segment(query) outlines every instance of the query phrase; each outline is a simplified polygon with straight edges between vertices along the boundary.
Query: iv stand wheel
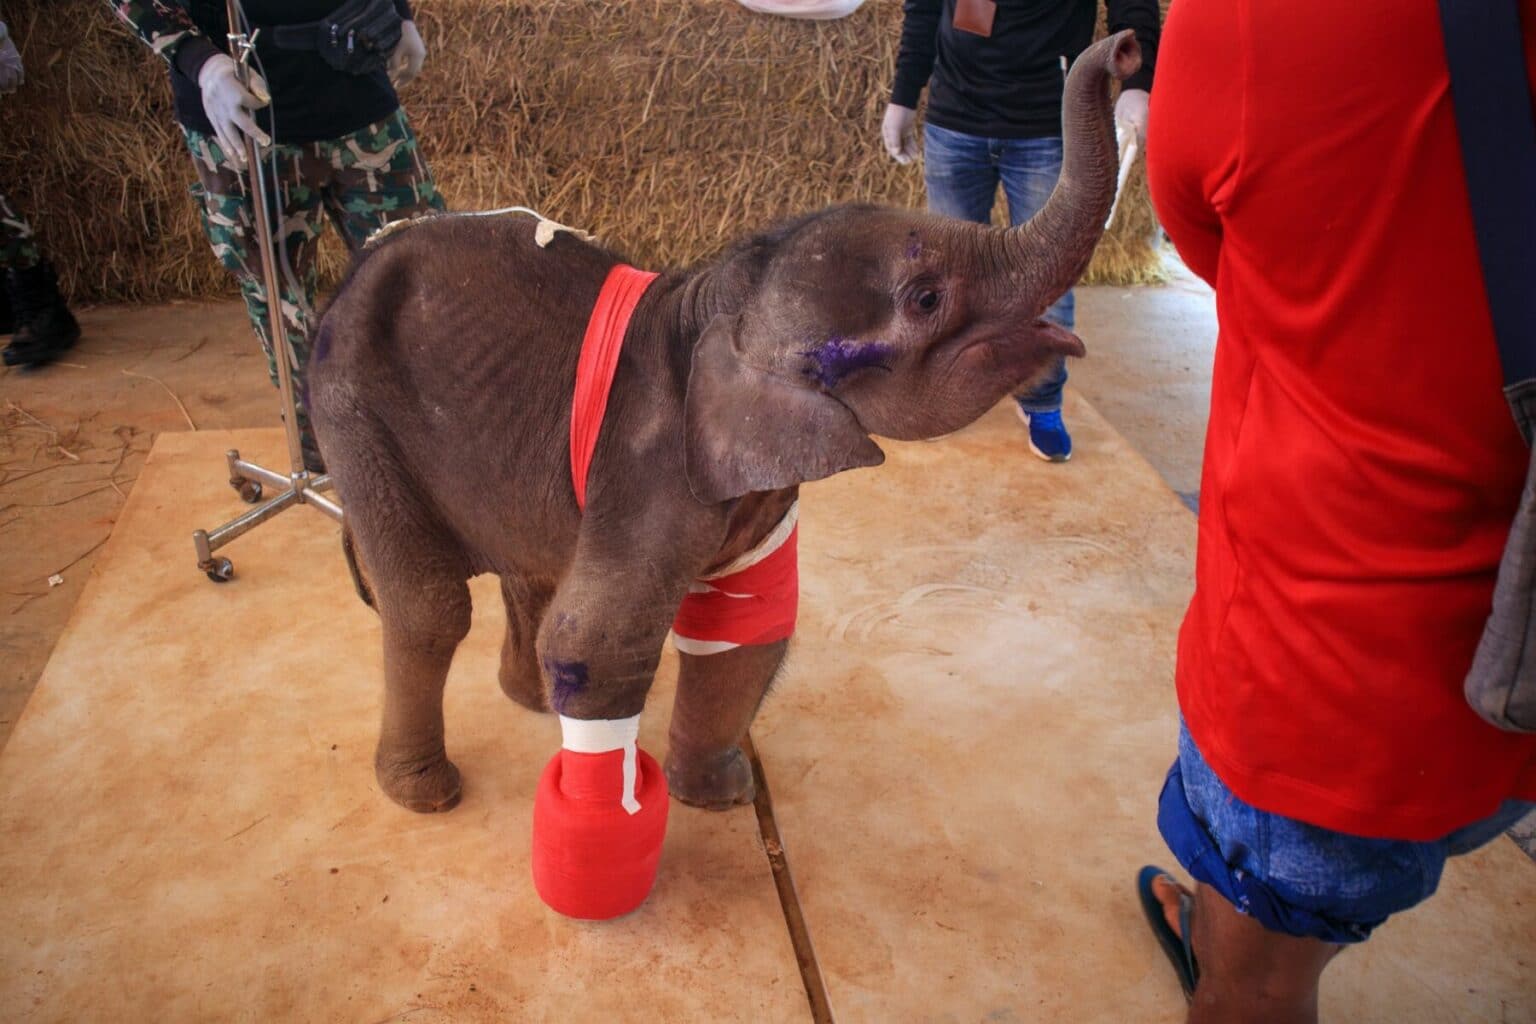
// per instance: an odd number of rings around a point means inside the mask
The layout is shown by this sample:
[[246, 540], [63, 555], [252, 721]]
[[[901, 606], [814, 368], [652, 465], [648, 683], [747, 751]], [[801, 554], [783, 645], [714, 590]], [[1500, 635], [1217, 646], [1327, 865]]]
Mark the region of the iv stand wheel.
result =
[[242, 478], [238, 480], [232, 480], [231, 485], [238, 493], [242, 501], [248, 504], [256, 504], [261, 500], [263, 492], [262, 484], [259, 480], [255, 480]]
[[211, 565], [204, 569], [205, 573], [210, 580], [216, 583], [224, 583], [230, 581], [234, 575], [234, 568], [232, 562], [226, 557], [221, 556], [211, 560]]

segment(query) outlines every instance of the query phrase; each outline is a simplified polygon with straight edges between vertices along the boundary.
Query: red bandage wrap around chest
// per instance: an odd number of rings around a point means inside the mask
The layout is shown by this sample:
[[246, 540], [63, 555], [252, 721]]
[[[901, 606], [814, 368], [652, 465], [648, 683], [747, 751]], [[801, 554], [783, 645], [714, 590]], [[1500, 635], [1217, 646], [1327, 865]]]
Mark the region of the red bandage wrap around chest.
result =
[[[797, 509], [793, 507], [762, 543], [717, 573], [695, 582], [680, 607], [673, 627], [675, 645], [686, 654], [707, 655], [744, 645], [765, 644], [786, 639], [793, 634], [798, 606]], [[577, 365], [570, 433], [571, 477], [578, 507], [585, 511], [587, 480], [628, 324], [641, 297], [658, 275], [621, 264], [609, 270], [589, 319]]]
[[585, 509], [587, 478], [606, 409], [626, 330], [640, 299], [657, 274], [619, 263], [608, 272], [589, 320], [578, 359], [572, 411], [570, 441], [571, 472], [578, 508]]

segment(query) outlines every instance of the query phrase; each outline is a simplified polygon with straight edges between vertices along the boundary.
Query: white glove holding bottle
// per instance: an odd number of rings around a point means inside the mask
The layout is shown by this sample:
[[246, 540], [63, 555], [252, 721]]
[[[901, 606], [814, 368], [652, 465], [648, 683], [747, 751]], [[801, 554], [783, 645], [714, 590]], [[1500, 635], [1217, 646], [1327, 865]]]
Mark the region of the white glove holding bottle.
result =
[[401, 37], [388, 60], [388, 76], [393, 87], [398, 90], [408, 84], [421, 72], [426, 56], [426, 47], [413, 21], [407, 20], [401, 23]]
[[197, 75], [205, 113], [213, 127], [220, 146], [227, 158], [237, 169], [244, 170], [247, 165], [244, 138], [249, 135], [260, 146], [269, 146], [272, 140], [257, 124], [252, 115], [253, 111], [270, 104], [270, 93], [262, 77], [253, 70], [249, 72], [249, 89], [241, 84], [238, 77], [238, 65], [229, 55], [219, 54], [208, 58]]

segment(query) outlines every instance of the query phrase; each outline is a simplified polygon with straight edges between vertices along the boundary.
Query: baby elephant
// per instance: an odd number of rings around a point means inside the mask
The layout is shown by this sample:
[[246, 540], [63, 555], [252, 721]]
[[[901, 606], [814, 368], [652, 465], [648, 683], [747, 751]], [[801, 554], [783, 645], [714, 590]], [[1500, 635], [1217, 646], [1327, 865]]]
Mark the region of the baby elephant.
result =
[[794, 514], [799, 484], [884, 459], [871, 437], [932, 438], [968, 425], [1061, 354], [1082, 355], [1079, 339], [1039, 317], [1081, 274], [1104, 225], [1117, 177], [1108, 85], [1140, 65], [1129, 31], [1094, 44], [1076, 61], [1065, 88], [1063, 176], [1044, 210], [1011, 231], [913, 212], [858, 205], [828, 208], [745, 240], [702, 268], [651, 276], [623, 266], [618, 257], [531, 216], [435, 216], [388, 233], [362, 253], [319, 326], [310, 377], [312, 420], [344, 504], [351, 541], [384, 628], [386, 698], [375, 769], [384, 792], [413, 811], [449, 810], [460, 799], [461, 777], [446, 753], [441, 699], [451, 657], [470, 626], [469, 577], [498, 574], [508, 619], [499, 675], [505, 693], [526, 708], [557, 711], [567, 723], [620, 730], [579, 740], [605, 750], [634, 743], [623, 724], [641, 712], [668, 632], [675, 632], [681, 665], [664, 773], [672, 795], [710, 809], [751, 801], [754, 783], [739, 745], [783, 657], [794, 620]]

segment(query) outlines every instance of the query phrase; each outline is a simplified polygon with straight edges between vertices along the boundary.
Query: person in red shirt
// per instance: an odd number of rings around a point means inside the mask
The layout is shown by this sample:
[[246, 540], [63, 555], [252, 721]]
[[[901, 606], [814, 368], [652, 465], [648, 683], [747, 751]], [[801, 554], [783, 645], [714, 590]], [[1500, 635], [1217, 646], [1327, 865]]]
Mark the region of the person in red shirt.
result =
[[[1492, 587], [1530, 457], [1501, 393], [1502, 376], [1476, 249], [1436, 4], [1364, 0], [1179, 0], [1168, 15], [1149, 125], [1149, 177], [1156, 210], [1183, 259], [1215, 289], [1219, 329], [1202, 481], [1195, 593], [1180, 633], [1176, 679], [1182, 722], [1179, 752], [1160, 799], [1159, 828], [1196, 885], [1192, 894], [1155, 867], [1144, 869], [1138, 885], [1149, 919], [1192, 996], [1191, 1022], [1315, 1021], [1319, 976], [1338, 950], [1433, 893], [1446, 858], [1491, 840], [1536, 805], [1536, 736], [1499, 731], [1468, 708], [1461, 689], [1491, 604]], [[1536, 0], [1520, 0], [1528, 68], [1536, 68]]]

